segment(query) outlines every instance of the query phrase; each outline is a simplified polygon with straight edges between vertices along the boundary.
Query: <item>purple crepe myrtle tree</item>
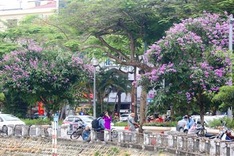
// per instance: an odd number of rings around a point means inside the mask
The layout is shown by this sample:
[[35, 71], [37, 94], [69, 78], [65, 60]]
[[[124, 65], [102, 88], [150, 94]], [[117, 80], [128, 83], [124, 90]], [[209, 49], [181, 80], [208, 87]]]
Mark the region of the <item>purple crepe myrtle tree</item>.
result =
[[74, 55], [68, 52], [64, 53], [60, 53], [53, 51], [45, 51], [38, 45], [31, 41], [25, 41], [23, 46], [26, 48], [16, 51], [14, 51], [4, 56], [0, 63], [0, 70], [1, 86], [3, 86], [3, 92], [10, 91], [16, 92], [24, 96], [26, 100], [33, 102], [39, 101], [43, 101], [47, 109], [51, 109], [48, 104], [53, 104], [52, 108], [58, 109], [57, 102], [62, 99], [66, 97], [72, 85], [78, 82], [81, 82], [90, 77], [92, 77], [93, 65], [85, 64], [84, 59], [79, 58], [78, 55]]
[[176, 24], [167, 31], [165, 37], [151, 45], [145, 56], [145, 61], [154, 69], [150, 72], [146, 73], [142, 76], [142, 83], [146, 82], [150, 82], [151, 86], [156, 89], [162, 87], [162, 81], [166, 82], [166, 88], [169, 93], [175, 96], [182, 95], [186, 98], [188, 103], [193, 102], [197, 103], [200, 108], [200, 114], [202, 123], [204, 126], [204, 114], [205, 109], [204, 98], [207, 94], [217, 92], [222, 85], [230, 85], [230, 64], [231, 66], [230, 54], [228, 51], [228, 37], [229, 23], [227, 14], [221, 16], [217, 14], [204, 13], [202, 17], [187, 19], [178, 24]]

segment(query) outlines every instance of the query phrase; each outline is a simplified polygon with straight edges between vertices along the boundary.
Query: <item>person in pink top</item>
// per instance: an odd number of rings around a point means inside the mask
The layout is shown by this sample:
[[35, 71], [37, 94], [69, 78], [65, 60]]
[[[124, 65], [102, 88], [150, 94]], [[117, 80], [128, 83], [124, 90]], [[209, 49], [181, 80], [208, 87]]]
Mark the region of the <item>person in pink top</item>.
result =
[[105, 114], [103, 118], [105, 122], [104, 121], [105, 127], [105, 129], [110, 130], [111, 128], [111, 122], [112, 120], [107, 111], [103, 114]]

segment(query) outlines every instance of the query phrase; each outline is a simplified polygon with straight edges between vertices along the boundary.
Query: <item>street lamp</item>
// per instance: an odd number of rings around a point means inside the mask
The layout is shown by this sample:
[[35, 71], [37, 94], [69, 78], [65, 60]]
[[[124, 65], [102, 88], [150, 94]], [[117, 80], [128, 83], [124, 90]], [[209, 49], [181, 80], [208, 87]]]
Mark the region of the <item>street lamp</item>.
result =
[[94, 76], [93, 91], [93, 117], [96, 118], [96, 68], [98, 65], [98, 61], [95, 57], [92, 62], [94, 67]]
[[[229, 50], [231, 53], [232, 55], [233, 47], [233, 24], [234, 20], [232, 15], [230, 15], [229, 30]], [[232, 80], [232, 64], [231, 66], [231, 82]]]
[[[230, 17], [229, 21], [230, 19], [229, 24], [229, 50], [231, 53], [232, 55], [233, 53], [233, 24], [234, 22], [233, 15], [230, 15]], [[232, 118], [233, 117], [232, 112], [232, 108], [231, 106], [228, 110], [229, 113], [230, 111], [230, 115], [228, 112], [228, 115]], [[232, 74], [233, 76], [232, 72], [233, 68], [232, 70], [232, 60], [231, 63], [231, 68], [230, 66], [231, 70], [230, 68], [231, 72], [231, 82], [233, 86]]]

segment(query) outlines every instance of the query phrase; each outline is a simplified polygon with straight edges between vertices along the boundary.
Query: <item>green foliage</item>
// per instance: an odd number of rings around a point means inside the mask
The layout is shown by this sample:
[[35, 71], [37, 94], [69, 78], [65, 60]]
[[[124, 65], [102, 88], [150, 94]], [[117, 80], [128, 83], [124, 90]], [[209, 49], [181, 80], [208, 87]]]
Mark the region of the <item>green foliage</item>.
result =
[[113, 124], [116, 126], [122, 126], [123, 127], [128, 125], [128, 123], [126, 122], [117, 122]]
[[[177, 121], [173, 122], [161, 122], [163, 123], [156, 122], [144, 123], [143, 126], [151, 126], [166, 127], [175, 127], [177, 123]], [[117, 122], [113, 125], [117, 126], [121, 126], [124, 127], [128, 125], [128, 122]]]
[[15, 45], [15, 44], [2, 41], [0, 43], [0, 57], [1, 59], [3, 55], [17, 49], [17, 45]]
[[3, 112], [6, 113], [12, 114], [16, 116], [21, 118], [25, 118], [26, 116], [27, 109], [29, 105], [24, 101], [23, 97], [19, 96], [21, 95], [16, 92], [12, 91], [10, 92], [6, 92], [4, 93], [5, 97], [5, 100], [3, 104]]
[[[141, 63], [138, 56], [144, 54], [148, 45], [156, 41], [165, 35], [165, 31], [173, 25], [173, 23], [178, 23], [181, 19], [185, 19], [189, 17], [197, 17], [202, 14], [205, 10], [209, 12], [223, 12], [228, 9], [228, 13], [234, 10], [228, 1], [217, 0], [213, 1], [184, 1], [180, 0], [176, 1], [144, 0], [119, 0], [110, 2], [106, 0], [88, 1], [78, 0], [67, 4], [65, 8], [60, 12], [59, 16], [58, 25], [63, 25], [63, 29], [67, 32], [72, 32], [79, 35], [80, 39], [85, 42], [80, 42], [81, 49], [87, 52], [91, 56], [95, 55], [99, 57], [110, 57], [119, 64], [137, 67], [145, 70], [149, 70], [146, 65]], [[168, 85], [173, 84], [174, 86], [174, 90], [178, 91], [178, 88], [187, 89], [183, 87], [189, 86], [191, 81], [184, 81], [184, 78], [191, 76], [183, 71], [189, 70], [186, 66], [181, 65], [185, 67], [178, 70], [179, 76], [167, 75], [172, 79], [166, 81]], [[177, 100], [177, 109], [179, 104], [184, 105], [186, 102], [186, 98], [181, 98], [184, 93], [182, 90], [180, 94], [171, 94], [171, 92], [164, 92], [167, 93], [164, 97], [160, 96], [161, 99], [156, 100], [161, 102], [155, 102], [155, 106], [161, 106], [157, 109], [165, 108], [171, 105], [171, 101]], [[174, 46], [168, 50], [168, 57], [165, 57], [165, 61], [176, 60], [169, 57], [180, 57], [183, 55], [171, 54], [170, 52], [182, 50]], [[203, 48], [196, 49], [197, 44], [193, 44], [188, 51], [189, 55], [200, 51]], [[179, 84], [175, 85], [175, 82], [182, 82]], [[177, 60], [177, 64], [182, 61]], [[173, 45], [177, 45], [175, 41]], [[149, 83], [147, 82], [142, 85]], [[189, 60], [185, 58], [184, 60]], [[180, 97], [176, 99], [175, 97]]]
[[[71, 90], [72, 86], [78, 82], [81, 83], [86, 80], [90, 75], [92, 71], [92, 66], [87, 65], [84, 58], [82, 59], [77, 55], [73, 55], [71, 52], [63, 53], [55, 51], [46, 51], [33, 42], [27, 41], [22, 45], [26, 48], [19, 51], [15, 51], [5, 55], [3, 60], [0, 65], [2, 74], [0, 75], [1, 81], [1, 85], [5, 88], [4, 92], [11, 92], [16, 94], [20, 99], [28, 104], [35, 104], [36, 101], [43, 101], [47, 110], [54, 110], [52, 111], [58, 110], [62, 100], [72, 98]], [[5, 103], [8, 105], [10, 103]]]
[[[206, 109], [210, 109], [210, 98], [212, 97], [210, 93], [216, 93], [220, 87], [228, 83], [230, 79], [229, 77], [230, 71], [230, 55], [227, 50], [228, 44], [228, 33], [222, 30], [228, 30], [227, 15], [205, 13], [200, 17], [183, 20], [180, 24], [176, 24], [167, 31], [165, 37], [153, 44], [147, 52], [149, 63], [154, 65], [154, 69], [144, 75], [150, 79], [150, 84], [156, 91], [155, 99], [156, 106], [172, 104], [174, 107], [174, 104], [187, 105], [181, 110], [186, 110], [185, 114], [191, 114], [193, 110], [193, 104], [197, 105], [199, 109], [199, 114], [204, 115]], [[220, 28], [217, 32], [217, 25], [220, 25]]]
[[144, 123], [144, 126], [150, 126], [163, 127], [175, 127], [177, 123], [176, 121], [174, 122], [164, 122], [160, 123], [156, 122]]
[[217, 128], [222, 126], [221, 120], [222, 121], [227, 124], [225, 125], [229, 128], [234, 129], [234, 120], [230, 118], [225, 117], [225, 118], [220, 119], [216, 119], [212, 120], [209, 124], [210, 127]]
[[0, 102], [3, 102], [5, 99], [5, 95], [2, 93], [0, 93]]
[[[96, 83], [98, 92], [97, 95], [98, 99], [102, 100], [101, 101], [105, 98], [112, 92], [117, 92], [117, 95], [119, 95], [122, 93], [126, 93], [126, 94], [130, 91], [131, 87], [131, 84], [129, 80], [128, 81], [127, 73], [125, 73], [120, 70], [114, 68], [112, 69], [107, 69], [103, 68], [98, 74]], [[120, 105], [121, 101], [118, 101], [118, 105], [117, 110], [119, 113]], [[101, 106], [101, 111], [103, 111], [103, 106]], [[113, 112], [114, 109], [109, 110], [112, 112]], [[115, 109], [115, 106], [113, 106], [114, 107]]]
[[101, 156], [100, 152], [98, 151], [97, 150], [94, 154], [94, 156]]
[[54, 49], [58, 51], [64, 51], [71, 47], [73, 51], [77, 51], [77, 47], [71, 46], [65, 46], [64, 43], [65, 43], [69, 40], [65, 32], [61, 31], [57, 26], [50, 23], [49, 21], [53, 19], [52, 16], [48, 19], [42, 18], [36, 15], [29, 15], [24, 18], [24, 19], [20, 21], [19, 25], [9, 28], [3, 32], [0, 32], [0, 34], [2, 42], [0, 45], [1, 48], [0, 53], [7, 53], [11, 51], [17, 49], [15, 48], [20, 47], [22, 40], [26, 39], [30, 39], [35, 41], [45, 49]]
[[51, 121], [47, 118], [46, 119], [40, 118], [36, 119], [20, 119], [25, 122], [26, 125], [51, 125]]
[[111, 149], [114, 153], [118, 154], [120, 152], [119, 148], [115, 147], [112, 147]]
[[218, 93], [219, 94], [217, 94], [213, 97], [212, 101], [222, 103], [220, 106], [220, 109], [224, 110], [228, 108], [229, 107], [233, 106], [234, 92], [234, 87], [232, 86], [224, 86], [222, 87], [221, 87]]

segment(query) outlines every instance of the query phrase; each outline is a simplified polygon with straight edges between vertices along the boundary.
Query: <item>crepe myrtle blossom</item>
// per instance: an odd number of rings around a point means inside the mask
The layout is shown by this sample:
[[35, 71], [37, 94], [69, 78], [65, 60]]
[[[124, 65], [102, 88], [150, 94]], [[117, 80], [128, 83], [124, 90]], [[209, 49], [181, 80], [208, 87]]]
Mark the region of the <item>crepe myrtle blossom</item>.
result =
[[[55, 59], [49, 59], [52, 57], [47, 57], [48, 52], [44, 51], [39, 47], [35, 44], [28, 44], [28, 46], [26, 49], [19, 51], [14, 51], [8, 54], [6, 54], [0, 62], [1, 75], [0, 76], [2, 85], [5, 88], [17, 89], [24, 92], [30, 93], [39, 89], [44, 90], [48, 90], [48, 88], [51, 90], [64, 90], [74, 83], [80, 78], [84, 76], [91, 77], [92, 73], [92, 66], [84, 63], [84, 61], [77, 56], [73, 55], [68, 55], [64, 56], [62, 61]], [[52, 51], [51, 55], [54, 55], [54, 58], [58, 57], [59, 53], [53, 53]]]
[[185, 82], [189, 82], [187, 87], [184, 87], [180, 89], [188, 88], [185, 95], [188, 101], [192, 100], [196, 92], [201, 90], [211, 92], [218, 91], [221, 86], [229, 83], [229, 79], [228, 75], [230, 72], [230, 67], [231, 63], [230, 56], [228, 49], [229, 23], [227, 15], [212, 14], [204, 12], [203, 17], [185, 19], [178, 24], [174, 24], [166, 33], [164, 37], [150, 46], [144, 56], [147, 64], [151, 65], [152, 70], [144, 75], [144, 79], [148, 79], [152, 85], [161, 83], [166, 78], [168, 82], [166, 83], [177, 84], [178, 87], [181, 82], [176, 82], [175, 79], [181, 80]]

